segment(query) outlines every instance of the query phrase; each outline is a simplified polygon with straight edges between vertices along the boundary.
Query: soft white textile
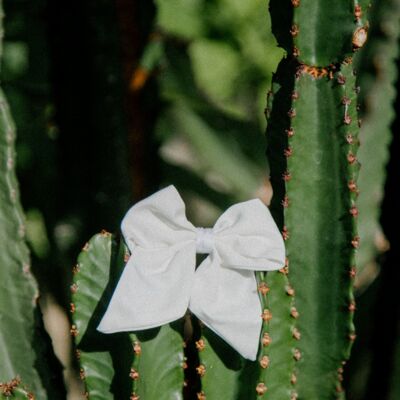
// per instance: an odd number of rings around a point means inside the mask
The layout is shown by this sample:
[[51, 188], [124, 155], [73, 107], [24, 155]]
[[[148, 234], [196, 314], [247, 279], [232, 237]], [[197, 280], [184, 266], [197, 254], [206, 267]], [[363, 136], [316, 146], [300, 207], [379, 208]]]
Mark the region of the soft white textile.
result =
[[[282, 268], [285, 261], [285, 251], [282, 237], [267, 207], [260, 200], [255, 199], [233, 205], [220, 216], [213, 228], [196, 228], [186, 219], [184, 202], [174, 186], [168, 186], [134, 205], [128, 212], [122, 222], [122, 231], [131, 255], [118, 283], [106, 312], [97, 330], [106, 333], [141, 330], [160, 326], [181, 318], [188, 308], [205, 324], [247, 359], [256, 360], [262, 322], [262, 311], [254, 271], [269, 271]], [[196, 270], [196, 253], [210, 253]]]

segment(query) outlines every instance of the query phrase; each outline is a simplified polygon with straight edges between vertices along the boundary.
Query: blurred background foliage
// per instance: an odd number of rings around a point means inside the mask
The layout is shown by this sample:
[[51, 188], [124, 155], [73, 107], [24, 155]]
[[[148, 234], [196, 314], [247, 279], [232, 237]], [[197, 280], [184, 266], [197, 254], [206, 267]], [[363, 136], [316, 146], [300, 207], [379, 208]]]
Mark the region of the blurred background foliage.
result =
[[[27, 235], [33, 258], [33, 267], [42, 292], [41, 306], [58, 355], [67, 371], [64, 375], [71, 398], [76, 383], [70, 357], [71, 348], [58, 344], [68, 342], [68, 322], [65, 316], [70, 300], [69, 288], [71, 268], [81, 246], [93, 234], [102, 229], [117, 231], [122, 215], [132, 203], [150, 194], [160, 186], [173, 183], [185, 198], [189, 220], [202, 227], [212, 224], [223, 209], [234, 202], [257, 196], [268, 204], [272, 194], [268, 179], [264, 109], [272, 74], [283, 54], [272, 35], [266, 0], [82, 0], [78, 2], [60, 2], [56, 0], [4, 0], [5, 32], [2, 80], [18, 130], [18, 173], [27, 221]], [[361, 298], [362, 309], [357, 316], [358, 331], [367, 333], [355, 347], [347, 384], [353, 400], [367, 398], [367, 383], [373, 371], [376, 337], [372, 332], [371, 315], [379, 314], [376, 304], [384, 279], [375, 279], [379, 274], [379, 264], [375, 260], [377, 253], [387, 251], [388, 244], [378, 223], [379, 212], [375, 212], [375, 222], [367, 221], [364, 235], [377, 245], [367, 247], [361, 258], [363, 265], [375, 261], [363, 283]], [[381, 161], [381, 184], [375, 191], [377, 208], [383, 195], [384, 168], [386, 151]], [[388, 306], [398, 316], [392, 320], [392, 330], [399, 331], [398, 301], [392, 299]], [[371, 145], [364, 150], [362, 163], [374, 157], [375, 145], [370, 139]], [[391, 277], [391, 282], [398, 282], [398, 273]], [[391, 141], [389, 130], [384, 145]]]

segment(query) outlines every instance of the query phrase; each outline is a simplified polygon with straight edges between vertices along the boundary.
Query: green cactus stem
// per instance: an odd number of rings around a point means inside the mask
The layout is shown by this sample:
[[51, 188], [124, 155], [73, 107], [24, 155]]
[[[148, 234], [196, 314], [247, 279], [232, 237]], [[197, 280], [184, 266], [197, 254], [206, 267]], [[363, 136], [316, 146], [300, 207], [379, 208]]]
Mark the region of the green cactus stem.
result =
[[352, 316], [355, 307], [352, 292], [352, 283], [355, 254], [359, 241], [356, 230], [357, 209], [355, 203], [358, 192], [356, 184], [358, 165], [356, 154], [358, 143], [358, 121], [356, 109], [357, 89], [350, 59], [330, 70], [325, 68], [317, 69], [300, 64], [294, 59], [283, 59], [274, 78], [274, 84], [280, 89], [274, 90], [267, 131], [269, 143], [268, 152], [271, 169], [271, 179], [275, 193], [271, 207], [285, 239], [290, 272], [289, 277], [292, 288], [296, 291], [295, 304], [300, 316], [297, 322], [295, 334], [302, 337], [292, 354], [297, 363], [294, 372], [298, 399], [333, 399], [342, 390], [340, 383], [344, 361], [348, 358], [350, 346], [355, 337]]
[[[8, 105], [3, 93], [0, 88], [0, 280], [1, 284], [0, 295], [0, 361], [0, 382], [6, 382], [18, 375], [34, 391], [40, 399], [45, 399], [46, 395], [37, 372], [34, 367], [35, 361], [35, 353], [32, 347], [34, 320], [34, 310], [37, 304], [38, 294], [36, 283], [30, 271], [30, 260], [28, 250], [24, 240], [25, 236], [25, 230], [24, 219], [19, 199], [18, 185], [15, 173], [15, 166], [16, 162], [14, 146], [15, 138], [15, 129]], [[2, 36], [2, 20], [3, 14], [2, 5], [0, 1], [0, 36]]]
[[183, 387], [183, 350], [182, 327], [180, 322], [149, 330], [132, 333], [122, 333], [107, 335], [99, 333], [96, 328], [105, 311], [119, 277], [129, 256], [129, 252], [123, 241], [104, 231], [94, 236], [83, 248], [74, 271], [74, 278], [71, 286], [72, 296], [71, 310], [73, 324], [70, 330], [77, 346], [77, 355], [80, 365], [80, 374], [89, 397], [93, 396], [97, 399], [130, 398], [136, 400], [140, 398], [153, 399], [181, 399]]
[[311, 66], [327, 67], [329, 65], [342, 62], [347, 57], [364, 45], [368, 34], [368, 23], [365, 18], [367, 7], [370, 0], [338, 0], [334, 1], [294, 0], [270, 0], [270, 7], [272, 26], [272, 30], [277, 39], [279, 46], [284, 48], [290, 54], [297, 58], [299, 62]]

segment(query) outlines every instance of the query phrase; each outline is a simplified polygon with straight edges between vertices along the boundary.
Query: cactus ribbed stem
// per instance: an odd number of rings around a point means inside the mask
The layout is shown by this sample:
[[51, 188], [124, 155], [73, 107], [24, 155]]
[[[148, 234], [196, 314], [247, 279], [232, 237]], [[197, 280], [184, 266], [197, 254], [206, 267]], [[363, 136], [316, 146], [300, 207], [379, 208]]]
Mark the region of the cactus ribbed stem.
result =
[[[20, 376], [24, 383], [42, 399], [46, 398], [39, 376], [34, 367], [36, 356], [32, 346], [34, 323], [34, 311], [39, 296], [36, 283], [30, 271], [30, 261], [28, 249], [25, 243], [25, 223], [19, 199], [19, 193], [15, 170], [16, 162], [14, 145], [16, 136], [15, 128], [8, 105], [2, 90], [0, 88], [0, 286], [0, 344], [0, 382], [4, 383]], [[3, 17], [2, 4], [0, 0], [0, 42], [3, 35], [2, 21]]]
[[274, 192], [271, 208], [285, 240], [290, 271], [289, 276], [290, 290], [295, 296], [296, 316], [300, 316], [292, 331], [298, 342], [293, 350], [295, 365], [292, 378], [295, 389], [288, 398], [310, 400], [326, 400], [343, 398], [342, 380], [345, 361], [349, 356], [351, 345], [355, 338], [353, 319], [355, 304], [352, 290], [355, 267], [355, 257], [360, 241], [357, 231], [358, 210], [355, 202], [358, 195], [357, 179], [359, 167], [357, 159], [359, 121], [357, 114], [357, 100], [358, 90], [352, 65], [352, 53], [364, 45], [368, 29], [365, 19], [366, 3], [342, 0], [325, 4], [308, 0], [295, 0], [283, 2], [272, 0], [270, 6], [273, 28], [279, 44], [288, 51], [289, 56], [281, 62], [273, 79], [271, 99], [267, 107], [268, 127], [268, 153], [271, 169], [271, 180]]

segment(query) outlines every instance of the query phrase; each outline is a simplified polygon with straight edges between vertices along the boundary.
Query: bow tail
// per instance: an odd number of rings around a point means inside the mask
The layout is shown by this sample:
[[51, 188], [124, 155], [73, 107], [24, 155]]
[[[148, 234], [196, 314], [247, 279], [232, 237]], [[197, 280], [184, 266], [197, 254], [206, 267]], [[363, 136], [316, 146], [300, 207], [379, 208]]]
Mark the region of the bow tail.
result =
[[246, 359], [256, 360], [262, 324], [261, 315], [261, 306], [257, 290], [257, 283], [253, 271], [224, 268], [219, 263], [216, 256], [210, 254], [198, 268], [196, 272], [189, 307], [192, 312], [206, 325], [235, 349]]
[[192, 286], [195, 264], [195, 251], [190, 244], [185, 246], [167, 248], [155, 250], [149, 250], [138, 248], [134, 250], [122, 274], [106, 311], [97, 329], [104, 333], [142, 330], [160, 326], [183, 317], [188, 307], [190, 292]]

